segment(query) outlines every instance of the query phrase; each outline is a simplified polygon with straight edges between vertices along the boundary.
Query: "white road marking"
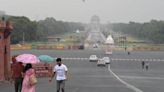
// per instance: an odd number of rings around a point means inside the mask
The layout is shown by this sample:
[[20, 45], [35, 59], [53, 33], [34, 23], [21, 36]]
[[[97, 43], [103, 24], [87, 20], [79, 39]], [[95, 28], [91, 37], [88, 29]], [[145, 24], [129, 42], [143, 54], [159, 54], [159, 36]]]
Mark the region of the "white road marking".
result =
[[70, 60], [90, 60], [87, 58], [71, 58], [65, 57], [64, 59], [64, 57], [61, 59]]
[[151, 79], [160, 80], [164, 80], [164, 78], [162, 77], [150, 77], [138, 76], [120, 76], [121, 78], [125, 78], [129, 79], [127, 78], [132, 79]]
[[[123, 58], [111, 58], [112, 61], [147, 61], [160, 62], [164, 61], [164, 59], [139, 59], [141, 58], [135, 59], [137, 58], [133, 59], [129, 58], [130, 59], [126, 58], [127, 59]], [[68, 57], [64, 57], [61, 59], [70, 60], [89, 60], [89, 58], [81, 58], [77, 57], [77, 58]]]
[[108, 65], [108, 69], [112, 75], [113, 75], [122, 83], [128, 87], [126, 88], [129, 88], [136, 92], [143, 92], [143, 91], [136, 87], [124, 81], [120, 78], [110, 69], [110, 65]]
[[130, 59], [125, 59], [121, 58], [123, 59], [119, 58], [111, 58], [112, 61], [152, 61], [157, 62], [164, 61], [164, 59], [138, 59], [140, 58], [136, 59], [132, 59], [128, 58]]

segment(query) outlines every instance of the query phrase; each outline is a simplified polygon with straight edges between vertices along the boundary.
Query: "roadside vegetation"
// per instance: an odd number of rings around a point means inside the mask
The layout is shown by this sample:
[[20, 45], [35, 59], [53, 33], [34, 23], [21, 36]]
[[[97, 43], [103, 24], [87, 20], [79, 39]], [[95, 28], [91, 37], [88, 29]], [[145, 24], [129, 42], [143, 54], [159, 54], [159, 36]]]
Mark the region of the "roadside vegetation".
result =
[[[59, 37], [59, 36], [76, 32], [76, 30], [84, 31], [86, 27], [87, 24], [80, 23], [76, 22], [69, 22], [59, 21], [53, 18], [47, 18], [43, 20], [37, 21], [32, 21], [28, 18], [23, 16], [22, 17], [14, 16], [7, 16], [7, 19], [12, 21], [13, 23], [14, 29], [11, 35], [11, 43], [14, 44], [20, 43], [24, 40], [23, 39], [27, 42], [47, 42], [47, 37], [52, 36], [54, 36]], [[126, 34], [130, 36], [141, 40], [146, 43], [159, 44], [164, 44], [164, 21], [151, 20], [150, 22], [140, 23], [133, 22], [125, 23], [116, 23], [101, 25], [107, 28], [104, 29], [107, 33], [111, 33], [107, 31], [113, 30], [116, 33], [120, 33]], [[107, 36], [106, 32], [105, 34], [105, 36]]]
[[61, 35], [72, 32], [78, 30], [84, 30], [84, 24], [80, 23], [72, 22], [68, 22], [58, 21], [53, 18], [47, 18], [44, 20], [36, 21], [32, 21], [28, 18], [23, 16], [21, 17], [13, 16], [9, 16], [8, 20], [11, 20], [13, 23], [14, 28], [12, 33], [11, 36], [11, 43], [14, 44], [21, 43], [23, 39], [27, 42], [45, 42], [47, 41], [47, 37], [50, 36], [54, 36], [59, 37]]
[[[131, 22], [127, 23], [118, 23], [112, 24], [112, 27], [115, 32], [121, 32], [125, 34], [127, 34], [140, 39], [145, 41], [147, 43], [160, 44], [164, 44], [164, 21], [151, 20], [150, 22], [142, 23]], [[111, 26], [110, 24], [109, 26]]]

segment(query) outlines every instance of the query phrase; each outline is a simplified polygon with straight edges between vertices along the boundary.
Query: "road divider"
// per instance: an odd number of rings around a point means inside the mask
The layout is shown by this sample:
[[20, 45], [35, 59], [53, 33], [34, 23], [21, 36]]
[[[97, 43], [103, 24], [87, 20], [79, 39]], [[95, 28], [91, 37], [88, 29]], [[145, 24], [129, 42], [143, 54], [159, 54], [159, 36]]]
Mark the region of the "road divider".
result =
[[117, 58], [111, 58], [112, 61], [149, 61], [160, 62], [164, 61], [164, 59], [129, 59]]
[[61, 59], [68, 60], [89, 60], [89, 58], [70, 58], [64, 57]]
[[[137, 59], [133, 58], [135, 59], [127, 58], [111, 58], [111, 61], [148, 61], [159, 62], [163, 62], [164, 60], [164, 59], [139, 59], [141, 58]], [[62, 59], [67, 60], [89, 60], [89, 58], [84, 58], [74, 57], [76, 58], [68, 57], [61, 57]]]

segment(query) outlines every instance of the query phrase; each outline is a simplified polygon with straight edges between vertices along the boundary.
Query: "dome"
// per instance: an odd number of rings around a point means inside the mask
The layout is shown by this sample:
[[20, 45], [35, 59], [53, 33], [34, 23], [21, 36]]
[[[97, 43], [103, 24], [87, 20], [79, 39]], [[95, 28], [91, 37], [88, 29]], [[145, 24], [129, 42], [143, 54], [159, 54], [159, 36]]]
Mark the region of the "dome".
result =
[[108, 44], [114, 44], [114, 41], [111, 35], [109, 35], [106, 40], [105, 43]]
[[93, 17], [92, 15], [91, 22], [92, 23], [96, 23], [94, 22], [99, 23], [100, 22], [100, 18], [96, 15], [94, 15]]

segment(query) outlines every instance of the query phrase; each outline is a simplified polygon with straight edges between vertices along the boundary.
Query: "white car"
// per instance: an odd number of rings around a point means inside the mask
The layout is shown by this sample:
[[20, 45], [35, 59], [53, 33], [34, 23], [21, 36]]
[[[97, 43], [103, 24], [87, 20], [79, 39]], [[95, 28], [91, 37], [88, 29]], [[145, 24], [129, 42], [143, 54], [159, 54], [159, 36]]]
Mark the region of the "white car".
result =
[[92, 55], [89, 57], [89, 61], [92, 62], [97, 62], [98, 61], [98, 57], [96, 55]]
[[106, 64], [110, 64], [110, 58], [108, 57], [103, 57], [102, 59], [104, 60]]
[[106, 66], [106, 64], [104, 60], [103, 59], [99, 59], [97, 63], [97, 66]]

